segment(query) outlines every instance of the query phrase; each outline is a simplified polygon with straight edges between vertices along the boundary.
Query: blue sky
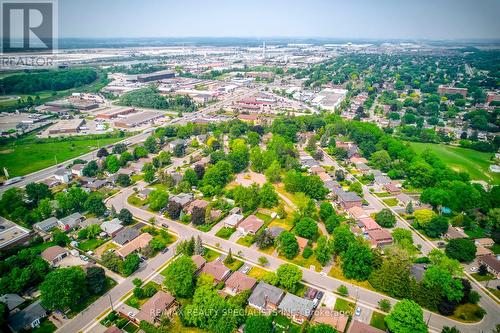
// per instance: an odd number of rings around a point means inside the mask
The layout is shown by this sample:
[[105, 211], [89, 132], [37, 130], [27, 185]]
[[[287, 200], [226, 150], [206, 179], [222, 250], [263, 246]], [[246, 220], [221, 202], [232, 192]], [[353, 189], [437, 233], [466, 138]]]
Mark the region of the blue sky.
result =
[[500, 39], [500, 0], [346, 0], [342, 1], [332, 0], [195, 0], [59, 0], [59, 37], [299, 37], [401, 39]]

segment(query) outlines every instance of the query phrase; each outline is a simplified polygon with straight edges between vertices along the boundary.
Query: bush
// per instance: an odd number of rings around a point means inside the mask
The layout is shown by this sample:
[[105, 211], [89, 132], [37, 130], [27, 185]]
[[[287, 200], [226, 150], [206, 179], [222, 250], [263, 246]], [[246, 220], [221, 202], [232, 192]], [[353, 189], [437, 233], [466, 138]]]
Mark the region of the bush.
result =
[[345, 297], [349, 295], [349, 293], [348, 288], [344, 285], [340, 285], [337, 289], [337, 291], [340, 295], [345, 296]]
[[390, 301], [386, 299], [383, 299], [378, 302], [378, 304], [380, 309], [385, 312], [389, 312], [391, 309], [391, 305]]
[[308, 247], [305, 247], [303, 251], [302, 256], [306, 259], [310, 258], [313, 253], [313, 251], [311, 247], [307, 246]]

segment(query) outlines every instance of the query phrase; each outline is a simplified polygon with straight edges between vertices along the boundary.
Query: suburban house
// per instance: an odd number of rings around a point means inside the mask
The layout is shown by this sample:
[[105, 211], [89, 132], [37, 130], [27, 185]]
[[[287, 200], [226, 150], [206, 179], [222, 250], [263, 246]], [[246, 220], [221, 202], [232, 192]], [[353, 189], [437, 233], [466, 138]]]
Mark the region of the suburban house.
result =
[[129, 176], [129, 177], [135, 173], [135, 171], [129, 168], [121, 168], [115, 173], [116, 175], [123, 174]]
[[285, 293], [282, 289], [279, 288], [266, 283], [262, 281], [260, 281], [253, 291], [248, 300], [248, 304], [262, 312], [273, 311], [277, 310], [279, 304], [283, 297]]
[[382, 330], [371, 326], [362, 322], [357, 320], [353, 320], [351, 324], [350, 323], [349, 333], [384, 333], [386, 332]]
[[119, 231], [123, 229], [123, 226], [121, 222], [118, 218], [114, 218], [114, 219], [110, 221], [106, 221], [101, 224], [101, 229], [107, 234], [111, 237], [114, 237]]
[[240, 214], [236, 213], [230, 215], [224, 219], [224, 227], [232, 228], [236, 228], [240, 222], [244, 219], [244, 216]]
[[76, 164], [71, 167], [71, 173], [76, 176], [79, 177], [83, 176], [83, 170], [85, 166], [84, 164]]
[[334, 190], [334, 194], [335, 194], [339, 203], [344, 209], [348, 209], [355, 206], [361, 207], [362, 205], [362, 198], [359, 196], [354, 192], [349, 191], [347, 192], [340, 188]]
[[493, 247], [494, 243], [493, 239], [489, 238], [477, 238], [479, 239], [475, 239], [475, 242], [474, 240], [476, 246], [481, 246], [486, 247], [488, 248]]
[[324, 182], [324, 186], [329, 190], [332, 192], [333, 191], [340, 188], [341, 187], [339, 183], [337, 181], [331, 180], [327, 180], [325, 181]]
[[373, 246], [381, 248], [385, 246], [390, 245], [393, 243], [393, 239], [391, 233], [385, 229], [375, 229], [373, 230], [368, 230], [367, 233], [367, 237], [371, 242]]
[[479, 245], [476, 248], [476, 257], [480, 257], [481, 256], [493, 254], [493, 251], [483, 246]]
[[60, 219], [58, 222], [60, 228], [65, 231], [69, 230], [74, 229], [80, 225], [78, 224], [84, 220], [84, 216], [77, 212], [70, 215]]
[[145, 188], [143, 189], [137, 193], [137, 197], [142, 200], [146, 200], [151, 192], [154, 190], [150, 188]]
[[194, 200], [194, 198], [193, 194], [189, 193], [181, 193], [171, 197], [170, 200], [171, 201], [179, 203], [183, 208], [185, 207]]
[[5, 304], [9, 310], [10, 311], [14, 310], [16, 308], [25, 302], [25, 299], [20, 296], [16, 294], [5, 294], [1, 296], [0, 297], [0, 302]]
[[370, 217], [359, 218], [357, 225], [361, 228], [363, 232], [367, 232], [371, 230], [374, 230], [381, 229], [380, 225], [373, 219]]
[[292, 319], [296, 324], [301, 324], [309, 319], [313, 313], [314, 307], [313, 301], [299, 297], [291, 293], [287, 293], [279, 304], [278, 309], [282, 314]]
[[14, 314], [8, 318], [8, 324], [13, 332], [17, 332], [23, 330], [23, 329], [28, 330], [33, 329], [39, 326], [43, 318], [47, 316], [47, 311], [42, 307], [40, 299], [30, 305], [24, 309]]
[[384, 185], [384, 189], [389, 193], [392, 195], [397, 195], [401, 193], [401, 188], [396, 185], [395, 183], [391, 182], [390, 184]]
[[347, 209], [348, 214], [353, 218], [357, 220], [363, 218], [369, 217], [369, 215], [363, 208], [356, 206]]
[[46, 261], [53, 266], [56, 266], [58, 262], [64, 258], [69, 255], [69, 251], [57, 245], [46, 248], [41, 254], [41, 257]]
[[123, 247], [116, 251], [116, 254], [123, 258], [124, 258], [135, 251], [145, 248], [153, 238], [152, 234], [147, 233], [143, 233], [139, 235], [139, 236], [127, 243]]
[[137, 229], [128, 227], [124, 228], [120, 231], [116, 233], [116, 234], [113, 238], [113, 242], [117, 244], [122, 246], [133, 240], [138, 237], [141, 233]]
[[195, 207], [205, 209], [209, 204], [209, 202], [205, 200], [199, 199], [197, 199], [189, 203], [185, 209], [186, 214], [187, 214], [191, 215], [193, 210]]
[[478, 260], [479, 264], [483, 264], [487, 267], [488, 271], [492, 274], [497, 278], [500, 278], [500, 261], [493, 255], [485, 255], [478, 258]]
[[71, 175], [71, 171], [67, 170], [63, 168], [57, 169], [53, 176], [54, 178], [62, 183], [67, 183], [70, 181]]
[[404, 206], [407, 206], [409, 203], [410, 202], [414, 201], [413, 200], [410, 196], [404, 193], [400, 193], [395, 196], [398, 201]]
[[285, 229], [281, 227], [277, 226], [271, 226], [266, 229], [275, 240], [281, 233], [285, 231]]
[[214, 260], [214, 261], [206, 263], [203, 267], [201, 271], [203, 273], [212, 276], [214, 279], [214, 283], [218, 283], [223, 281], [228, 277], [231, 272], [230, 269], [225, 266], [222, 262], [218, 260]]
[[460, 229], [456, 227], [449, 225], [448, 229], [445, 235], [444, 234], [444, 238], [449, 239], [467, 238], [468, 236]]
[[97, 218], [92, 218], [94, 217], [86, 219], [84, 221], [80, 223], [80, 228], [86, 228], [92, 225], [100, 225], [102, 222], [103, 221]]
[[46, 185], [50, 188], [52, 188], [61, 184], [62, 183], [58, 180], [52, 177], [45, 179], [40, 182]]
[[182, 139], [176, 139], [168, 143], [169, 147], [169, 148], [173, 150], [177, 145], [180, 145], [185, 146], [186, 144], [186, 140]]
[[200, 255], [195, 255], [191, 257], [196, 267], [195, 275], [196, 274], [200, 272], [200, 271], [206, 263], [206, 260]]
[[49, 218], [44, 220], [40, 222], [33, 224], [33, 228], [36, 230], [46, 233], [55, 228], [59, 226], [57, 218], [53, 217], [51, 217]]
[[154, 324], [159, 321], [160, 317], [163, 316], [170, 318], [177, 308], [177, 304], [174, 297], [170, 293], [166, 292], [160, 290], [155, 294], [147, 301], [142, 305], [140, 310], [135, 317], [138, 322], [143, 320], [148, 322]]
[[256, 286], [257, 280], [240, 272], [236, 271], [225, 281], [225, 289], [226, 293], [234, 296], [239, 293], [246, 290], [251, 290]]
[[345, 332], [345, 331], [349, 317], [339, 312], [327, 307], [322, 306], [317, 308], [315, 312], [311, 321], [312, 324], [323, 324], [331, 326], [341, 333]]
[[96, 180], [90, 183], [88, 183], [83, 187], [93, 191], [95, 191], [107, 185], [109, 181], [105, 180]]
[[237, 230], [241, 233], [245, 235], [249, 234], [254, 235], [256, 234], [259, 229], [263, 226], [264, 222], [263, 220], [252, 214], [253, 215], [250, 215], [239, 224]]

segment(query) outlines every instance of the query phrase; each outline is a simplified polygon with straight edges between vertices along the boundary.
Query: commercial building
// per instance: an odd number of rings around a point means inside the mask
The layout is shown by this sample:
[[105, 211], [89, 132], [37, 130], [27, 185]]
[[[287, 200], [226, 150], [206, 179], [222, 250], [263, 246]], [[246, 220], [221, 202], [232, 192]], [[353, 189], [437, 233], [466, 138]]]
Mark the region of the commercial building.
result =
[[131, 128], [143, 125], [148, 123], [153, 122], [158, 119], [164, 117], [163, 112], [153, 111], [142, 111], [144, 112], [135, 113], [124, 118], [114, 122], [115, 127], [127, 128]]
[[4, 250], [8, 248], [28, 242], [31, 237], [30, 231], [27, 229], [20, 226], [15, 223], [8, 220], [0, 216], [0, 250]]
[[442, 95], [452, 95], [459, 94], [463, 96], [464, 98], [467, 96], [467, 92], [468, 92], [467, 88], [462, 88], [452, 87], [441, 85], [438, 88], [438, 93]]
[[112, 119], [121, 116], [136, 112], [136, 109], [132, 107], [123, 107], [121, 108], [107, 109], [100, 112], [96, 114], [96, 118], [99, 119]]
[[160, 71], [147, 74], [129, 75], [126, 77], [127, 81], [148, 82], [166, 79], [174, 78], [175, 76], [175, 71], [165, 70], [164, 71]]
[[59, 121], [48, 129], [48, 134], [71, 134], [78, 133], [83, 124], [85, 124], [85, 120], [83, 119], [71, 119], [69, 120], [61, 120]]
[[312, 104], [320, 107], [327, 110], [332, 110], [336, 109], [345, 98], [348, 90], [342, 89], [324, 89], [312, 100]]

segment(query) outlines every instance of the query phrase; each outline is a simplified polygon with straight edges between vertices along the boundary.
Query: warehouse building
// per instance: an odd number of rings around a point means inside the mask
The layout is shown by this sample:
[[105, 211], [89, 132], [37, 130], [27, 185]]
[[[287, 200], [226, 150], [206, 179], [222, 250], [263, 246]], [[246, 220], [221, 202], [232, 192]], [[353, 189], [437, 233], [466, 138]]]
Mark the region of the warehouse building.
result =
[[127, 81], [148, 82], [166, 79], [174, 78], [175, 76], [175, 72], [168, 70], [163, 70], [165, 71], [160, 71], [152, 73], [147, 74], [129, 75], [127, 77]]
[[107, 109], [100, 112], [96, 114], [96, 118], [99, 119], [112, 119], [121, 116], [128, 115], [128, 114], [136, 112], [135, 108], [131, 107], [123, 107], [121, 108]]
[[68, 120], [61, 120], [59, 121], [48, 129], [48, 134], [61, 134], [68, 133], [72, 134], [74, 133], [78, 133], [83, 124], [85, 124], [85, 120], [83, 119], [72, 119]]
[[143, 125], [148, 123], [153, 122], [158, 119], [164, 117], [163, 112], [155, 111], [142, 111], [144, 112], [135, 113], [114, 122], [114, 126], [122, 128], [131, 128]]

